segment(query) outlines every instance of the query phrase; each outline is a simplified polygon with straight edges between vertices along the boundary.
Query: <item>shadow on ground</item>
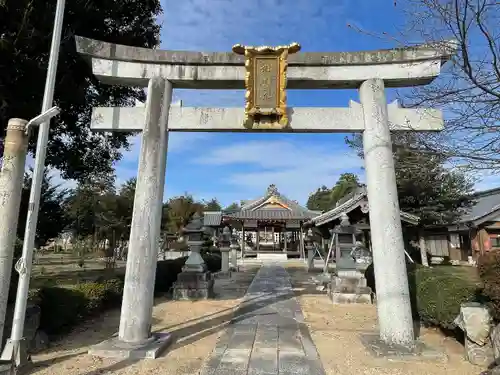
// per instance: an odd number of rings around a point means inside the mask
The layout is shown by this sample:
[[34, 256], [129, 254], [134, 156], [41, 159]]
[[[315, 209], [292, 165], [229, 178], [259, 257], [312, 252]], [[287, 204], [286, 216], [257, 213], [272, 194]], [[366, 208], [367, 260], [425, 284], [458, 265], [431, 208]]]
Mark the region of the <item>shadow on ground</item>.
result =
[[[160, 327], [154, 332], [162, 332], [169, 331], [173, 338], [173, 343], [162, 356], [167, 356], [168, 352], [184, 347], [224, 329], [230, 323], [239, 321], [254, 316], [254, 312], [265, 307], [261, 296], [257, 301], [249, 300], [245, 301], [244, 305], [240, 305], [177, 324]], [[74, 354], [66, 355], [35, 363], [34, 373], [41, 367], [46, 367], [59, 362], [64, 361], [75, 356], [86, 353], [87, 347], [98, 343], [108, 338], [114, 334], [119, 321], [119, 310], [107, 312], [106, 326], [102, 325], [102, 318], [82, 327], [76, 330], [95, 329], [98, 334], [94, 336], [92, 342], [62, 342], [56, 343], [57, 347], [52, 348], [43, 353], [48, 353], [61, 349], [61, 345], [66, 350], [81, 350]], [[225, 300], [242, 298], [260, 267], [252, 267], [234, 275], [238, 279], [217, 279], [216, 299]], [[327, 293], [316, 290], [316, 285], [304, 266], [285, 267], [290, 276], [294, 293], [281, 294], [275, 299], [270, 299], [267, 301], [278, 302], [302, 295], [323, 294]], [[83, 375], [93, 375], [105, 373], [112, 373], [138, 362], [134, 360], [124, 360], [100, 369], [82, 374]], [[165, 302], [164, 298], [159, 302]], [[101, 325], [97, 324], [100, 320]], [[111, 325], [114, 329], [110, 330]]]

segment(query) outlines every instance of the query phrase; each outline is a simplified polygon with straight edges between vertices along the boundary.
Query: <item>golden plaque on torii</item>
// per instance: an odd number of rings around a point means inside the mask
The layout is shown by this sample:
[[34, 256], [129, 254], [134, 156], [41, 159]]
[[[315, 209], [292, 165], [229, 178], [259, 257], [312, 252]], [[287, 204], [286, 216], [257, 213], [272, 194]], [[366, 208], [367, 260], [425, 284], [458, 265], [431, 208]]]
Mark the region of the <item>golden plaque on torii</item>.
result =
[[287, 46], [279, 46], [275, 47], [265, 46], [258, 47], [248, 46], [243, 46], [239, 44], [233, 46], [233, 52], [245, 56], [245, 66], [246, 70], [245, 83], [246, 90], [245, 121], [244, 126], [249, 129], [269, 129], [278, 130], [286, 128], [288, 124], [287, 108], [286, 103], [287, 61], [288, 55], [299, 51], [301, 47], [298, 43], [293, 43]]

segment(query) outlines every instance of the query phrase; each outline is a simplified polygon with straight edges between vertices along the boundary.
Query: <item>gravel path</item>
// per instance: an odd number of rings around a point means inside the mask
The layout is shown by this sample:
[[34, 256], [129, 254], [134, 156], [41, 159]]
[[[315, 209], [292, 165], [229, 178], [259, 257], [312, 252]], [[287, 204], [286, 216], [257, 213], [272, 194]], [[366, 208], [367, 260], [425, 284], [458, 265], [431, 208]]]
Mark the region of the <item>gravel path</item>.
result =
[[310, 274], [303, 268], [286, 268], [292, 279], [292, 283], [302, 309], [306, 323], [310, 330], [327, 375], [350, 375], [354, 374], [387, 375], [478, 375], [482, 369], [467, 362], [464, 358], [464, 349], [462, 345], [453, 339], [444, 336], [436, 330], [422, 328], [420, 332], [420, 338], [431, 347], [446, 353], [448, 359], [444, 361], [423, 361], [413, 360], [409, 362], [393, 362], [383, 359], [374, 357], [366, 351], [359, 338], [360, 334], [377, 332], [377, 318], [375, 305], [333, 305], [325, 294], [316, 290], [315, 285], [310, 279]]

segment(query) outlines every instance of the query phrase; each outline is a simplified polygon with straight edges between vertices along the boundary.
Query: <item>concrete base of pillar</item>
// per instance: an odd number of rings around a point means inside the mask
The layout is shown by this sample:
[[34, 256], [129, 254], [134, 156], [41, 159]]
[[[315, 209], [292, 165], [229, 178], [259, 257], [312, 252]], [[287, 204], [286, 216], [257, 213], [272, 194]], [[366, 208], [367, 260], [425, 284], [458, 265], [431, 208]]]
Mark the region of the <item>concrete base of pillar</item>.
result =
[[411, 347], [409, 347], [398, 345], [390, 345], [381, 340], [378, 334], [364, 334], [360, 336], [361, 341], [364, 346], [370, 353], [372, 355], [379, 358], [385, 358], [392, 361], [409, 361], [416, 360], [420, 361], [424, 360], [447, 361], [448, 357], [445, 353], [434, 349], [430, 347], [421, 341], [415, 340]]
[[133, 344], [124, 342], [115, 337], [90, 347], [88, 354], [95, 356], [107, 358], [126, 359], [155, 359], [172, 343], [172, 337], [170, 333], [156, 333], [146, 342], [138, 344]]
[[178, 274], [177, 280], [174, 285], [173, 292], [173, 300], [199, 300], [213, 298], [214, 296], [214, 282], [213, 275], [209, 272], [197, 272], [185, 271]]
[[29, 361], [25, 364], [21, 366], [17, 366], [13, 363], [10, 361], [6, 361], [0, 360], [0, 375], [13, 375], [13, 374], [17, 375], [32, 374], [35, 367], [35, 366], [31, 360]]
[[367, 304], [372, 304], [371, 288], [367, 287], [367, 281], [363, 276], [362, 278], [356, 277], [340, 277], [336, 276], [332, 278], [329, 292], [330, 298], [334, 304], [350, 304], [354, 303]]

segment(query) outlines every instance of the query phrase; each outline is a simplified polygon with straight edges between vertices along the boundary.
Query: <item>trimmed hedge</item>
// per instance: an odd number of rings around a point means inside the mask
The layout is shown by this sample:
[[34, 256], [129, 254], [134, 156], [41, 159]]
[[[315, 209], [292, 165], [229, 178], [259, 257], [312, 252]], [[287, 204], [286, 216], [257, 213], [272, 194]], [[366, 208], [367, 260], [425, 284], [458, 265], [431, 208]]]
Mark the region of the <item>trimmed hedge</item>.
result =
[[[465, 302], [478, 300], [478, 285], [473, 281], [458, 273], [454, 273], [450, 270], [451, 266], [438, 266], [430, 268], [412, 264], [407, 264], [410, 294], [413, 315], [415, 319], [419, 319], [422, 324], [436, 326], [449, 330], [456, 328], [453, 322], [460, 311], [460, 305]], [[373, 265], [369, 266], [366, 271], [366, 276], [368, 284], [375, 293], [374, 272]]]
[[410, 293], [414, 302], [413, 308], [422, 323], [429, 325], [437, 326], [451, 330], [457, 328], [453, 322], [460, 312], [460, 307], [462, 303], [476, 300], [478, 295], [478, 286], [472, 281], [463, 276], [454, 274], [443, 270], [438, 266], [433, 268], [419, 267], [409, 273], [410, 287]]
[[[71, 288], [50, 286], [30, 291], [30, 300], [41, 307], [40, 328], [49, 335], [57, 335], [65, 333], [84, 320], [97, 315], [105, 310], [120, 306], [123, 292], [123, 277], [79, 284]], [[155, 282], [155, 297], [170, 291], [187, 258], [185, 257], [171, 260], [158, 261]], [[221, 269], [221, 260], [220, 256], [209, 254], [203, 256], [209, 271], [216, 272]]]
[[483, 294], [486, 298], [494, 319], [500, 322], [500, 253], [495, 251], [482, 255], [478, 259], [478, 267], [479, 275], [483, 284]]

